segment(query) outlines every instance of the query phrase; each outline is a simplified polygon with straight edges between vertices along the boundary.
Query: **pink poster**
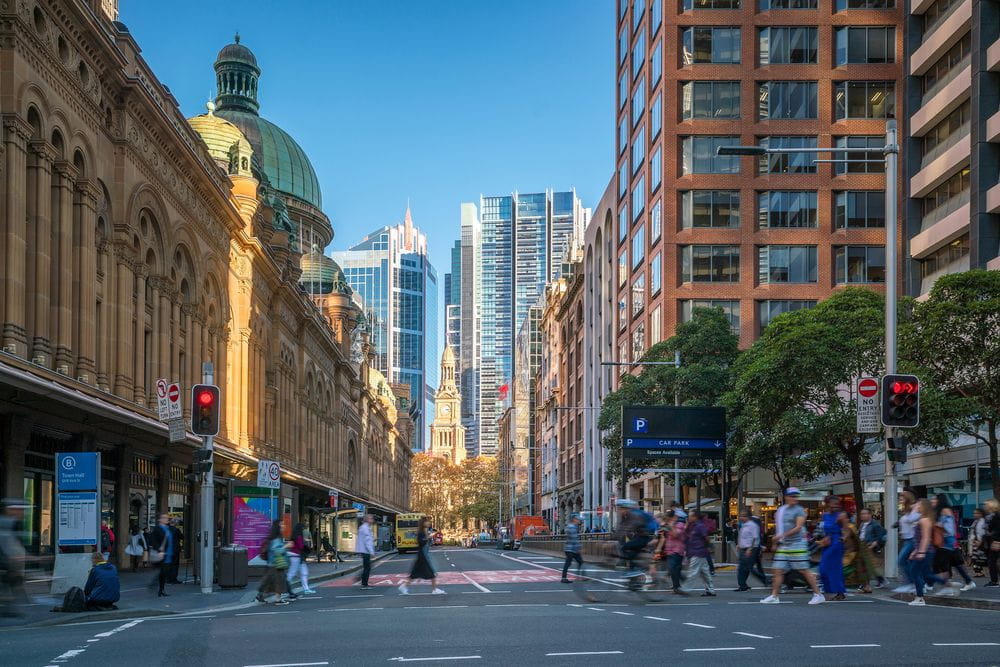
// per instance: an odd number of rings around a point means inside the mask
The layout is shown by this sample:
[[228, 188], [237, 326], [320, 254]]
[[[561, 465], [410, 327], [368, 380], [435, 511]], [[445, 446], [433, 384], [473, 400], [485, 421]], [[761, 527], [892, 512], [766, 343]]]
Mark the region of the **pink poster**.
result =
[[267, 497], [235, 496], [233, 507], [233, 543], [247, 547], [248, 560], [252, 560], [260, 552], [260, 547], [269, 534], [271, 522], [269, 506], [271, 499]]

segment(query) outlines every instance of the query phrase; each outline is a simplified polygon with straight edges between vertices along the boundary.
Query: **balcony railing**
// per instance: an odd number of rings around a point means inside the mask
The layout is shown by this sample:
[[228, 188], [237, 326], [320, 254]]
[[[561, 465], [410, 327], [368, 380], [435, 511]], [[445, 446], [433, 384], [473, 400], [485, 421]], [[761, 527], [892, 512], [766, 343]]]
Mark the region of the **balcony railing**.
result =
[[970, 135], [970, 123], [967, 122], [960, 126], [943, 141], [932, 148], [931, 150], [924, 153], [921, 158], [921, 169], [926, 167], [937, 158], [960, 141]]
[[955, 65], [943, 76], [936, 81], [933, 86], [926, 90], [922, 97], [921, 105], [924, 106], [943, 88], [957, 77], [969, 64], [972, 56], [966, 55], [960, 62]]
[[926, 276], [922, 277], [921, 282], [920, 293], [925, 294], [929, 292], [938, 278], [947, 274], [964, 272], [969, 270], [970, 266], [970, 257], [967, 255]]
[[920, 233], [925, 232], [938, 222], [952, 213], [953, 213], [970, 202], [970, 190], [967, 189], [946, 201], [943, 205], [939, 206], [921, 218], [921, 224]]
[[922, 42], [926, 43], [930, 38], [931, 40], [934, 31], [958, 9], [964, 2], [960, 1], [952, 4], [945, 13], [938, 16], [924, 26], [923, 38]]

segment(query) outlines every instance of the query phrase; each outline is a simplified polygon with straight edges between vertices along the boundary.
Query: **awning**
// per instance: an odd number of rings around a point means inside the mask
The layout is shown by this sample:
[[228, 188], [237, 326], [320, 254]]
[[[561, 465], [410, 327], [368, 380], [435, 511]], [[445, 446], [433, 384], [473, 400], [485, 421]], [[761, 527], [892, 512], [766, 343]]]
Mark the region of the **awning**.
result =
[[928, 486], [949, 484], [960, 481], [967, 481], [969, 477], [968, 467], [955, 468], [918, 473], [911, 473], [909, 476], [909, 486]]

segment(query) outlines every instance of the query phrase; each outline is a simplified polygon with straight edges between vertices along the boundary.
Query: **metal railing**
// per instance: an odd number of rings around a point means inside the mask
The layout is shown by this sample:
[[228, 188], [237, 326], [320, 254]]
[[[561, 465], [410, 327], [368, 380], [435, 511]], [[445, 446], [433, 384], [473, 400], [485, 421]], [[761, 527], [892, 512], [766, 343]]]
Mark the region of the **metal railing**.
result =
[[949, 199], [943, 204], [937, 207], [922, 217], [921, 220], [920, 233], [925, 232], [938, 222], [970, 202], [970, 190], [966, 189], [957, 195]]
[[925, 105], [943, 88], [957, 77], [971, 62], [971, 55], [966, 55], [963, 59], [953, 66], [930, 87], [924, 93], [921, 100], [921, 106]]
[[931, 163], [931, 162], [970, 134], [970, 123], [966, 122], [960, 126], [943, 141], [932, 148], [931, 150], [924, 153], [921, 158], [921, 170]]

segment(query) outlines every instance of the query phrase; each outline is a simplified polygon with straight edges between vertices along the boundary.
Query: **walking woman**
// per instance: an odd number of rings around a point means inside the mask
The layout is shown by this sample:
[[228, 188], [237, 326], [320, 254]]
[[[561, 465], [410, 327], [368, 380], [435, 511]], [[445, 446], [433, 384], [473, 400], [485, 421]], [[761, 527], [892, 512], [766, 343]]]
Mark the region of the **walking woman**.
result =
[[910, 567], [909, 576], [915, 587], [916, 596], [908, 605], [913, 606], [925, 606], [924, 593], [925, 586], [929, 583], [946, 584], [945, 580], [931, 573], [931, 566], [935, 553], [932, 537], [934, 522], [933, 518], [934, 512], [929, 500], [921, 498], [914, 503], [914, 509], [919, 513], [920, 517], [914, 527], [914, 547], [909, 557]]
[[125, 546], [125, 553], [130, 556], [131, 564], [131, 569], [133, 573], [137, 572], [139, 564], [148, 547], [145, 537], [137, 524], [133, 524], [130, 529], [129, 543]]
[[871, 593], [870, 581], [875, 571], [874, 560], [867, 543], [861, 540], [857, 529], [850, 521], [846, 512], [841, 512], [838, 519], [842, 531], [844, 548], [843, 561], [843, 567], [845, 580], [848, 585], [856, 586], [859, 593]]
[[[293, 528], [290, 548], [288, 552], [290, 560], [290, 566], [287, 572], [287, 581], [290, 590], [295, 577], [299, 576], [302, 586], [302, 595], [312, 595], [317, 593], [309, 587], [309, 569], [307, 563], [307, 559], [309, 555], [309, 543], [306, 539], [307, 531], [303, 523], [299, 522]], [[297, 596], [290, 591], [288, 596], [293, 599]]]
[[157, 577], [150, 584], [150, 588], [158, 586], [158, 597], [169, 596], [164, 591], [173, 560], [177, 557], [177, 546], [174, 541], [174, 533], [170, 530], [168, 514], [164, 513], [159, 516], [158, 525], [153, 530], [148, 545], [151, 550], [156, 552], [156, 556], [150, 553], [150, 560], [158, 564], [159, 571]]
[[1000, 503], [995, 497], [984, 502], [986, 528], [984, 541], [990, 581], [985, 587], [1000, 587], [1000, 538]]
[[[941, 576], [954, 587], [960, 587], [960, 591], [966, 591], [976, 587], [975, 583], [969, 575], [964, 566], [964, 559], [958, 540], [957, 521], [946, 494], [938, 494], [932, 502], [936, 516], [936, 525], [941, 527], [943, 535], [943, 542], [937, 549], [933, 566], [934, 573]], [[964, 585], [950, 582], [952, 568], [957, 570], [964, 581]], [[953, 591], [946, 589], [938, 594], [953, 595]]]
[[437, 575], [430, 560], [430, 547], [431, 543], [430, 526], [430, 519], [424, 516], [420, 521], [418, 531], [418, 550], [416, 558], [407, 581], [399, 586], [400, 593], [406, 596], [409, 592], [409, 587], [415, 579], [431, 580], [432, 594], [438, 595], [445, 594], [444, 590], [437, 586]]
[[281, 524], [280, 520], [274, 520], [268, 535], [261, 547], [261, 551], [267, 555], [268, 571], [262, 579], [256, 598], [258, 602], [266, 603], [268, 594], [273, 594], [277, 597], [272, 601], [276, 604], [288, 604], [289, 600], [285, 598], [285, 594], [289, 592], [286, 575], [290, 562], [285, 543], [281, 533]]
[[972, 546], [971, 560], [974, 576], [979, 577], [984, 576], [984, 569], [987, 565], [987, 557], [985, 544], [986, 528], [986, 523], [984, 511], [979, 508], [974, 508], [974, 519], [970, 529], [970, 542]]
[[[916, 507], [916, 493], [907, 486], [902, 493], [903, 510], [898, 521], [898, 527], [900, 532], [901, 544], [897, 562], [899, 571], [903, 578], [908, 578], [912, 563], [910, 557], [914, 549], [914, 534], [915, 526], [921, 517]], [[894, 593], [900, 593], [915, 592], [914, 582], [910, 581], [909, 583], [905, 583], [893, 590]]]
[[820, 576], [824, 591], [829, 599], [840, 601], [846, 598], [846, 587], [844, 579], [843, 561], [844, 551], [842, 527], [839, 518], [841, 514], [839, 498], [831, 495], [825, 499], [826, 511], [823, 515], [822, 521], [824, 536], [822, 544], [824, 548], [820, 561]]

